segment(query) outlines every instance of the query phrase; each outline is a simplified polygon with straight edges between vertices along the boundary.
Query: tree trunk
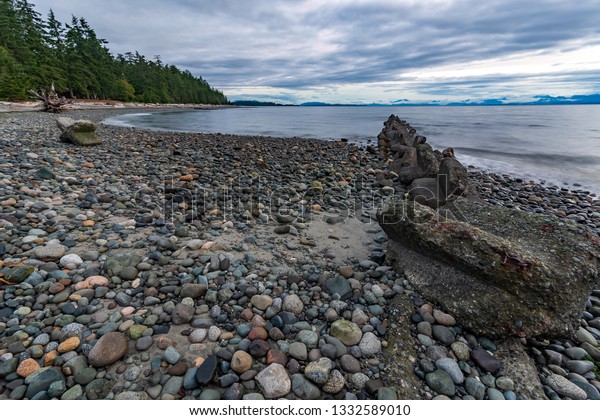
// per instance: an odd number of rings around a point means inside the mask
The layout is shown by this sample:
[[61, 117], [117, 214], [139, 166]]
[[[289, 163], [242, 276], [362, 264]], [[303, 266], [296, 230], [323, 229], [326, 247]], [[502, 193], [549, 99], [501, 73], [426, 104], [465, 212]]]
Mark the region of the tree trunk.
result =
[[59, 98], [59, 97], [55, 90], [54, 83], [52, 83], [49, 92], [48, 92], [42, 87], [38, 93], [32, 90], [30, 92], [33, 98], [38, 99], [42, 101], [42, 106], [41, 111], [46, 112], [60, 113], [64, 105], [72, 103], [72, 101], [68, 100], [64, 97]]

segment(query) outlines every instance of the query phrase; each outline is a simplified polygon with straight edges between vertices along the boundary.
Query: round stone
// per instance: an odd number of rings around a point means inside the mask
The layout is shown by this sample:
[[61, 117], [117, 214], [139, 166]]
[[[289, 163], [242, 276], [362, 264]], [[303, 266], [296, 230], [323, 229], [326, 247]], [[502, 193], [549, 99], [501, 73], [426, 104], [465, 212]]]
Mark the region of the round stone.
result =
[[222, 333], [220, 328], [214, 325], [210, 327], [208, 331], [208, 339], [211, 341], [216, 342], [219, 338], [221, 334]]
[[323, 391], [331, 394], [335, 394], [339, 392], [344, 388], [345, 384], [345, 379], [343, 375], [340, 371], [336, 370], [332, 370], [326, 383], [322, 387]]
[[172, 319], [172, 323], [175, 325], [180, 325], [188, 323], [192, 320], [195, 313], [195, 307], [182, 303], [178, 303], [173, 310], [171, 315]]
[[135, 345], [136, 350], [141, 351], [145, 351], [149, 349], [153, 344], [153, 338], [150, 336], [143, 336], [136, 340]]
[[485, 385], [479, 380], [473, 377], [468, 377], [465, 382], [465, 388], [469, 395], [478, 400], [483, 400], [485, 395], [486, 389]]
[[296, 294], [292, 294], [285, 297], [283, 301], [283, 310], [290, 312], [297, 316], [301, 314], [304, 308], [304, 304]]
[[26, 359], [21, 362], [16, 371], [19, 376], [26, 378], [37, 370], [41, 368], [38, 362], [34, 359]]
[[69, 338], [64, 341], [59, 345], [57, 350], [61, 353], [65, 353], [67, 352], [76, 350], [79, 346], [80, 345], [80, 341], [79, 337], [74, 336]]
[[251, 355], [246, 352], [242, 350], [237, 350], [233, 355], [231, 361], [231, 369], [235, 372], [240, 374], [245, 372], [251, 369], [253, 360]]
[[304, 374], [308, 379], [317, 384], [325, 384], [329, 378], [329, 374], [334, 366], [333, 362], [327, 358], [320, 358], [318, 361], [310, 362], [305, 368]]
[[269, 307], [270, 307], [273, 301], [273, 300], [270, 296], [266, 295], [255, 295], [251, 297], [251, 302], [253, 306], [260, 310], [265, 310]]
[[119, 273], [119, 277], [124, 280], [133, 280], [137, 277], [138, 273], [138, 270], [134, 267], [128, 266], [130, 267], [124, 267]]
[[346, 354], [340, 358], [340, 365], [345, 372], [352, 373], [357, 373], [361, 371], [361, 365], [359, 361], [354, 357], [352, 355]]
[[495, 384], [496, 382], [496, 387], [502, 391], [513, 391], [514, 389], [514, 381], [508, 377], [504, 376], [496, 378]]
[[363, 355], [368, 357], [373, 356], [377, 354], [381, 351], [381, 342], [375, 334], [371, 332], [366, 332], [363, 336], [359, 343], [359, 347]]
[[86, 279], [92, 287], [101, 286], [108, 286], [110, 283], [109, 279], [103, 276], [98, 275], [96, 276], [91, 276]]
[[488, 399], [491, 400], [505, 400], [504, 395], [498, 389], [492, 388], [488, 388], [487, 391]]
[[352, 374], [350, 378], [352, 383], [356, 388], [360, 390], [364, 389], [366, 385], [369, 381], [370, 380], [368, 376], [361, 372], [357, 372], [357, 373]]
[[307, 348], [305, 344], [300, 342], [295, 342], [290, 344], [288, 351], [289, 356], [290, 356], [295, 359], [302, 361], [306, 360], [308, 356]]
[[189, 335], [188, 340], [192, 343], [201, 343], [207, 337], [208, 331], [205, 329], [196, 329]]
[[448, 314], [436, 309], [434, 309], [433, 312], [433, 316], [435, 320], [438, 324], [443, 325], [449, 327], [456, 325], [456, 321], [454, 317], [452, 315]]
[[318, 334], [315, 332], [307, 330], [303, 330], [299, 332], [297, 336], [297, 340], [304, 344], [305, 344], [308, 349], [313, 349], [317, 347], [319, 338]]
[[147, 326], [139, 324], [134, 324], [136, 325], [132, 325], [129, 329], [129, 334], [132, 340], [136, 340], [140, 338], [141, 338], [144, 333], [148, 328]]
[[281, 365], [277, 363], [273, 363], [258, 373], [254, 378], [261, 389], [266, 399], [267, 398], [279, 398], [288, 394], [291, 389], [291, 380], [285, 368]]
[[314, 384], [305, 378], [302, 374], [297, 373], [292, 376], [292, 390], [296, 396], [304, 400], [315, 400], [321, 397], [321, 392], [319, 388]]
[[470, 358], [470, 353], [468, 345], [464, 343], [459, 341], [456, 341], [451, 344], [451, 348], [455, 355], [459, 360], [467, 362]]
[[354, 346], [360, 342], [363, 334], [359, 326], [356, 324], [347, 320], [336, 320], [331, 326], [330, 334], [340, 340], [344, 345], [349, 346]]
[[463, 373], [457, 363], [453, 359], [449, 358], [440, 358], [435, 363], [436, 367], [448, 373], [452, 379], [455, 384], [462, 384], [464, 381], [464, 377]]
[[476, 363], [484, 370], [493, 374], [497, 372], [502, 366], [500, 361], [485, 350], [481, 349], [476, 349], [471, 352], [471, 356]]
[[71, 270], [76, 268], [83, 263], [83, 260], [79, 255], [75, 254], [68, 254], [60, 258], [59, 264], [63, 267], [67, 268]]
[[425, 376], [426, 381], [429, 387], [436, 393], [448, 396], [453, 396], [456, 390], [454, 382], [448, 373], [438, 368], [435, 372], [430, 373]]
[[102, 336], [90, 351], [88, 358], [91, 365], [95, 367], [103, 367], [112, 364], [126, 355], [128, 350], [128, 344], [127, 340], [123, 334], [119, 332], [111, 332]]
[[440, 325], [432, 325], [432, 334], [434, 339], [438, 341], [447, 346], [449, 346], [455, 341], [455, 337], [453, 333], [446, 326]]
[[44, 246], [37, 247], [33, 250], [36, 258], [44, 261], [57, 260], [64, 256], [66, 251], [66, 247], [58, 243], [50, 243]]
[[165, 351], [162, 358], [170, 364], [173, 365], [177, 364], [180, 360], [182, 356], [173, 346], [168, 346]]

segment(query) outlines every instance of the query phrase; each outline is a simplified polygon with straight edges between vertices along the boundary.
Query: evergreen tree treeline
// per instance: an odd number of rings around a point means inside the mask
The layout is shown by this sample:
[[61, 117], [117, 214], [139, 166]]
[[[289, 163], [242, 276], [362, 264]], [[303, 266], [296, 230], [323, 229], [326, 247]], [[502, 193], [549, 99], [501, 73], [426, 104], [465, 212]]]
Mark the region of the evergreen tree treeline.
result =
[[174, 66], [163, 64], [157, 55], [152, 61], [137, 52], [121, 54], [114, 57], [106, 47], [107, 41], [99, 38], [84, 18], [72, 17], [71, 23], [65, 24], [58, 21], [51, 9], [46, 20], [34, 9], [34, 5], [25, 0], [0, 0], [0, 100], [14, 100], [27, 99], [29, 90], [47, 89], [51, 83], [55, 84], [56, 91], [69, 98], [102, 99], [159, 103], [227, 104], [228, 100], [223, 93], [213, 88], [204, 80]]

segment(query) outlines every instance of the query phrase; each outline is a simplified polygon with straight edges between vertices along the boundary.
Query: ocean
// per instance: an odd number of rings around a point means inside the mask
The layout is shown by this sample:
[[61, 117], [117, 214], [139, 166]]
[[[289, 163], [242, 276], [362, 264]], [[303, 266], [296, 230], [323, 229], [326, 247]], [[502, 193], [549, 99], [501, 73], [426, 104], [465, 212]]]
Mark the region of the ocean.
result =
[[295, 137], [337, 140], [344, 138], [361, 145], [377, 144], [377, 137], [389, 115], [394, 114], [407, 121], [435, 148], [453, 147], [457, 157], [463, 164], [498, 173], [504, 173], [525, 179], [577, 190], [587, 190], [600, 194], [600, 105], [558, 105], [554, 106], [514, 106], [366, 107], [362, 106], [300, 107], [249, 107], [152, 113], [137, 113], [118, 116], [104, 121], [108, 124], [160, 130], [282, 137]]

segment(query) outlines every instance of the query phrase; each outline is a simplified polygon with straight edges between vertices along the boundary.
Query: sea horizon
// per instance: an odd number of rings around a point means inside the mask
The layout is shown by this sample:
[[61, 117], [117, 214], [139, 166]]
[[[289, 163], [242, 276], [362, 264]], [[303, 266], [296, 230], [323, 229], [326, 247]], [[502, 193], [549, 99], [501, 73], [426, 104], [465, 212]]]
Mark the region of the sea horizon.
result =
[[384, 122], [391, 113], [406, 120], [425, 136], [433, 147], [441, 149], [452, 147], [463, 164], [487, 171], [511, 175], [545, 184], [600, 193], [600, 179], [597, 169], [600, 165], [600, 106], [573, 105], [566, 107], [559, 105], [510, 105], [448, 106], [308, 106], [280, 106], [238, 107], [207, 111], [194, 111], [138, 112], [107, 119], [108, 124], [158, 130], [308, 138], [328, 140], [346, 139], [361, 146], [374, 145]]

